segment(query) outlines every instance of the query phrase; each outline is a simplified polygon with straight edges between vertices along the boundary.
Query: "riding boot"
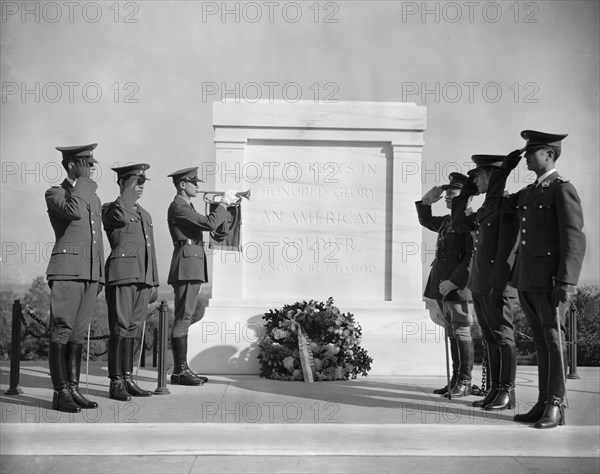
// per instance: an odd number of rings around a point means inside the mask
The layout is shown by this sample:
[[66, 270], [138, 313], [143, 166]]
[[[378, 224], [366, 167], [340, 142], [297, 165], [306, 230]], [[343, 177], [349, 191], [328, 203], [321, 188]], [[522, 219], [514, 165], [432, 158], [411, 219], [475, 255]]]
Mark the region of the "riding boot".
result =
[[69, 383], [69, 388], [74, 402], [80, 407], [84, 409], [94, 409], [98, 407], [97, 403], [89, 400], [83, 396], [79, 390], [80, 372], [82, 348], [82, 344], [68, 343], [67, 346], [67, 372]]
[[58, 411], [72, 413], [78, 413], [82, 410], [75, 402], [69, 389], [69, 384], [67, 380], [66, 344], [62, 344], [54, 342], [50, 342], [49, 349], [49, 368], [54, 391], [53, 396], [52, 408]]
[[543, 350], [537, 350], [536, 353], [538, 365], [538, 399], [535, 405], [526, 413], [522, 414], [518, 414], [514, 416], [514, 421], [519, 422], [523, 422], [534, 423], [540, 420], [544, 413], [546, 407], [548, 379], [548, 372], [549, 360], [547, 351]]
[[133, 371], [134, 345], [134, 338], [123, 338], [123, 368], [125, 384], [126, 389], [129, 395], [136, 397], [148, 397], [152, 395], [152, 391], [143, 390], [134, 382], [132, 377]]
[[491, 384], [485, 397], [472, 403], [472, 406], [484, 408], [494, 400], [498, 392], [498, 388], [500, 379], [500, 374], [501, 358], [499, 345], [494, 343], [488, 343], [487, 345], [488, 363], [487, 372], [490, 376]]
[[[459, 354], [457, 341], [453, 338], [449, 338], [450, 344], [450, 348], [452, 363], [452, 373], [450, 381], [450, 388], [455, 385], [457, 378], [458, 374], [459, 362]], [[443, 395], [447, 393], [449, 388], [447, 384], [446, 386], [434, 390], [433, 393]]]
[[563, 399], [552, 395], [549, 395], [545, 410], [542, 416], [534, 426], [535, 428], [544, 429], [553, 428], [566, 423]]
[[486, 410], [498, 410], [515, 408], [516, 402], [515, 390], [516, 368], [516, 346], [513, 344], [500, 345], [501, 357], [500, 387], [497, 396], [490, 404], [485, 407]]
[[[471, 395], [471, 380], [474, 357], [474, 349], [472, 339], [457, 339], [460, 362], [457, 380], [449, 393], [454, 397], [459, 397]], [[445, 397], [450, 398], [446, 393]]]
[[174, 360], [174, 367], [173, 372], [171, 375], [171, 384], [176, 385], [185, 385], [192, 386], [203, 385], [204, 381], [195, 375], [189, 368], [187, 364], [187, 335], [185, 336], [176, 338], [172, 336], [171, 341]]
[[125, 383], [123, 368], [123, 351], [124, 339], [118, 335], [111, 335], [109, 339], [108, 362], [108, 368], [110, 381], [109, 396], [112, 399], [120, 401], [130, 401], [131, 397], [128, 392]]

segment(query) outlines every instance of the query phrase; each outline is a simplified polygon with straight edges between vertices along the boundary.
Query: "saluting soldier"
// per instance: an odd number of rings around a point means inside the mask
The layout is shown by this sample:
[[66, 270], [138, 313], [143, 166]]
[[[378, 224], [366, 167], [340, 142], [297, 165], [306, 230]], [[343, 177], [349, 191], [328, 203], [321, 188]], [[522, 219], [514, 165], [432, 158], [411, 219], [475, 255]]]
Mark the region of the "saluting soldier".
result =
[[174, 287], [175, 322], [172, 329], [171, 342], [174, 360], [174, 366], [171, 380], [171, 384], [188, 385], [203, 385], [208, 379], [193, 372], [187, 364], [188, 331], [196, 306], [196, 301], [202, 285], [209, 280], [202, 232], [216, 230], [228, 217], [227, 206], [236, 201], [235, 191], [226, 191], [216, 209], [207, 216], [201, 214], [196, 211], [190, 200], [198, 195], [198, 183], [203, 181], [198, 178], [198, 167], [190, 167], [167, 175], [173, 179], [177, 194], [168, 209], [168, 226], [174, 247], [168, 279], [168, 283]]
[[147, 178], [145, 173], [151, 165], [141, 163], [111, 169], [116, 172], [120, 193], [115, 201], [104, 204], [102, 210], [102, 221], [112, 250], [106, 262], [106, 296], [110, 334], [108, 353], [108, 367], [110, 383], [109, 398], [124, 401], [131, 400], [131, 396], [140, 397], [152, 396], [152, 391], [142, 390], [133, 380], [133, 365], [134, 339], [140, 326], [146, 318], [148, 305], [157, 299], [157, 288], [159, 284], [152, 220], [150, 215], [137, 201], [142, 196]]
[[441, 199], [444, 191], [446, 207], [450, 210], [452, 200], [458, 195], [468, 177], [460, 173], [450, 173], [449, 184], [441, 186], [435, 186], [423, 196], [422, 200], [415, 202], [420, 224], [437, 233], [436, 254], [425, 289], [424, 296], [437, 301], [445, 321], [445, 325], [450, 341], [453, 364], [453, 372], [449, 387], [433, 390], [438, 394], [446, 394], [449, 390], [452, 397], [457, 397], [470, 395], [474, 351], [471, 333], [472, 319], [468, 309], [469, 291], [467, 287], [473, 242], [472, 236], [468, 233], [456, 232], [452, 225], [450, 214], [439, 216], [432, 216], [431, 205]]
[[[561, 143], [567, 134], [552, 134], [529, 130], [520, 132], [526, 142], [525, 147], [509, 154], [498, 169], [492, 174], [485, 203], [486, 208], [516, 213], [520, 224], [517, 255], [510, 283], [517, 288], [521, 305], [532, 330], [538, 361], [539, 390], [538, 401], [528, 413], [515, 415], [515, 421], [532, 422], [537, 429], [552, 428], [565, 423], [564, 402], [565, 395], [566, 349], [564, 338], [564, 324], [569, 294], [578, 280], [585, 251], [585, 236], [583, 232], [583, 217], [580, 199], [573, 185], [556, 172], [555, 163], [561, 153]], [[503, 197], [504, 186], [511, 170], [517, 167], [523, 153], [529, 170], [534, 171], [537, 177], [535, 182], [516, 193]], [[561, 322], [555, 317], [557, 307]]]
[[96, 194], [97, 184], [89, 176], [97, 160], [92, 156], [97, 143], [83, 146], [57, 147], [62, 154], [62, 164], [67, 172], [67, 177], [59, 186], [55, 186], [46, 191], [45, 196], [50, 222], [54, 231], [56, 240], [46, 273], [51, 291], [49, 365], [54, 392], [52, 405], [55, 410], [66, 412], [79, 412], [83, 409], [97, 408], [98, 404], [85, 398], [79, 391], [79, 383], [82, 348], [93, 311], [94, 303], [103, 283], [103, 243], [101, 229], [101, 202]]
[[501, 165], [505, 156], [501, 155], [472, 155], [472, 160], [477, 166], [468, 172], [469, 178], [462, 188], [460, 195], [452, 200], [452, 226], [456, 232], [475, 232], [470, 284], [475, 312], [487, 345], [488, 363], [491, 385], [484, 399], [473, 402], [473, 406], [493, 410], [515, 407], [516, 349], [513, 322], [513, 309], [517, 294], [516, 289], [507, 284], [514, 259], [514, 247], [519, 227], [516, 215], [512, 213], [496, 213], [482, 206], [476, 213], [465, 214], [471, 196], [486, 193], [492, 171]]

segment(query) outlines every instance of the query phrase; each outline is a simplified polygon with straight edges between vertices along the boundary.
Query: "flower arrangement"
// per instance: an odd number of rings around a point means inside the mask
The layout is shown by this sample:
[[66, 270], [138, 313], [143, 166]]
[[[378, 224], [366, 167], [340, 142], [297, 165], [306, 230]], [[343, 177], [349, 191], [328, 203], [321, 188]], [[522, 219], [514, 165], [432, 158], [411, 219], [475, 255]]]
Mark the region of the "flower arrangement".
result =
[[270, 379], [292, 381], [304, 381], [298, 346], [298, 326], [302, 327], [310, 340], [310, 346], [312, 350], [316, 381], [324, 381], [356, 379], [357, 375], [367, 376], [372, 360], [365, 349], [360, 346], [362, 331], [361, 326], [355, 322], [354, 317], [351, 313], [343, 314], [333, 303], [331, 296], [325, 303], [312, 300], [286, 305], [281, 309], [270, 310], [262, 317], [265, 321], [265, 331], [259, 342], [260, 352], [258, 356], [260, 367], [260, 375]]

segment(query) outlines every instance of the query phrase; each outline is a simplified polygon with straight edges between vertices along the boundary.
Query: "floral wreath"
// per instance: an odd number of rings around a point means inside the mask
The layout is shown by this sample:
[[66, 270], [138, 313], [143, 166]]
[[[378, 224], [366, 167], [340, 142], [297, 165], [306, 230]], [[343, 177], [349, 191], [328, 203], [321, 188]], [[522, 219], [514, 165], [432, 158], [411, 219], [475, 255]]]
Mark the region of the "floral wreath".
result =
[[270, 310], [263, 317], [265, 324], [264, 336], [259, 339], [260, 352], [258, 356], [261, 376], [270, 379], [292, 381], [303, 381], [304, 377], [299, 348], [298, 333], [303, 330], [308, 337], [314, 366], [313, 373], [315, 381], [324, 381], [356, 379], [359, 374], [366, 377], [371, 367], [372, 359], [364, 348], [360, 347], [362, 331], [361, 326], [355, 322], [353, 314], [342, 313], [333, 303], [331, 296], [325, 303], [312, 300], [286, 305], [281, 309]]

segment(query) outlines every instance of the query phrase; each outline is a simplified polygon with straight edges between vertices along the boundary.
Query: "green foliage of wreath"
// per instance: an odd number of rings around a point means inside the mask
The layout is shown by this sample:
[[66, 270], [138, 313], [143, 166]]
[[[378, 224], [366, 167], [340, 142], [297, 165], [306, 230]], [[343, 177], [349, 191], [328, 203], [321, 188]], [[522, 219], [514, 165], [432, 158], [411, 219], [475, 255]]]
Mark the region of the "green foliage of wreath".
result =
[[342, 313], [335, 305], [331, 296], [325, 303], [312, 300], [286, 305], [280, 309], [271, 310], [263, 316], [265, 323], [265, 331], [259, 342], [260, 352], [258, 356], [261, 376], [270, 379], [292, 381], [304, 381], [299, 355], [297, 328], [299, 324], [307, 333], [312, 351], [315, 371], [314, 375], [315, 381], [326, 381], [356, 379], [358, 375], [366, 376], [371, 368], [372, 359], [364, 348], [360, 347], [362, 332], [361, 326], [354, 320], [354, 315]]

